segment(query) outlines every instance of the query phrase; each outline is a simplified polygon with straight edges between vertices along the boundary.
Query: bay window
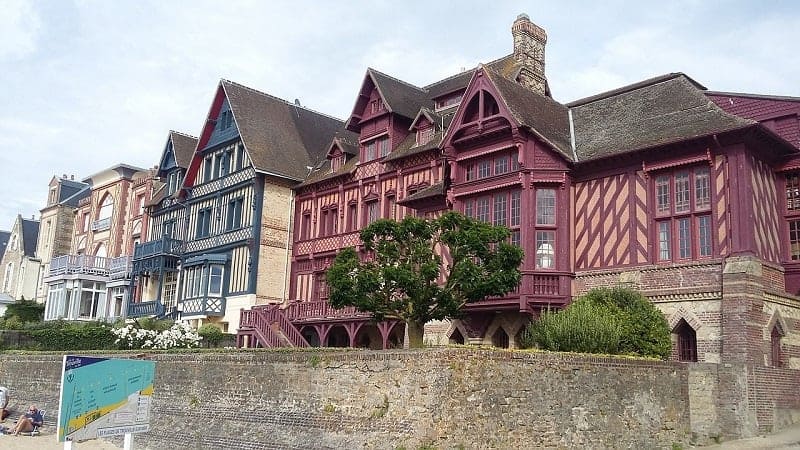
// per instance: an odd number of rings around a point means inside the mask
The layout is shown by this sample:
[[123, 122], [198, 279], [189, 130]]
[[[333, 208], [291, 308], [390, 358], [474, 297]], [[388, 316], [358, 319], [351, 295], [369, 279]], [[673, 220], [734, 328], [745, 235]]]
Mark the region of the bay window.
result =
[[656, 238], [656, 257], [658, 261], [671, 261], [688, 260], [712, 256], [711, 201], [710, 168], [703, 166], [683, 168], [670, 172], [662, 172], [655, 176], [654, 183]]

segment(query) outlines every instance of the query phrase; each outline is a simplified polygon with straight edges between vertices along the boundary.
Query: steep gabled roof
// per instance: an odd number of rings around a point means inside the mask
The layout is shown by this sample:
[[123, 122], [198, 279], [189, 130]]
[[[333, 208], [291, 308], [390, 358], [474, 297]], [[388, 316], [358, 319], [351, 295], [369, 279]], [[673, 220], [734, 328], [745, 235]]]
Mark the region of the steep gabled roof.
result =
[[689, 77], [679, 73], [658, 77], [574, 102], [570, 103], [575, 133], [575, 149], [580, 161], [604, 157], [751, 126], [757, 122], [725, 113], [700, 90], [704, 88]]
[[421, 88], [395, 78], [369, 67], [367, 73], [371, 78], [387, 106], [390, 111], [408, 118], [413, 119], [421, 106], [427, 106], [432, 109], [433, 103], [427, 91]]
[[536, 93], [490, 69], [486, 68], [485, 73], [496, 88], [512, 115], [519, 125], [531, 131], [539, 138], [570, 161], [574, 159], [571, 150], [568, 114], [565, 106], [553, 100], [549, 97]]
[[173, 146], [174, 157], [178, 166], [184, 169], [188, 168], [192, 158], [192, 156], [196, 149], [198, 138], [193, 136], [172, 130], [169, 130], [169, 139], [171, 139]]
[[297, 181], [303, 180], [308, 172], [307, 167], [315, 165], [326, 153], [326, 144], [330, 143], [335, 133], [343, 127], [342, 121], [230, 81], [222, 80], [221, 85], [228, 100], [243, 143], [256, 170]]
[[306, 180], [294, 187], [302, 187], [333, 178], [354, 173], [357, 167], [358, 161], [358, 157], [349, 157], [345, 163], [335, 171], [331, 171], [330, 160], [325, 160], [318, 165], [315, 169], [310, 172]]
[[36, 249], [39, 231], [39, 226], [40, 222], [35, 220], [21, 218], [22, 230], [22, 236], [24, 247], [23, 249], [25, 256], [32, 257], [34, 256]]
[[[480, 66], [480, 65], [428, 85], [423, 88], [428, 92], [429, 96], [433, 99], [458, 90], [465, 89], [475, 72]], [[519, 71], [520, 64], [514, 58], [512, 54], [500, 58], [482, 65], [499, 73], [505, 77], [511, 79], [515, 78]]]

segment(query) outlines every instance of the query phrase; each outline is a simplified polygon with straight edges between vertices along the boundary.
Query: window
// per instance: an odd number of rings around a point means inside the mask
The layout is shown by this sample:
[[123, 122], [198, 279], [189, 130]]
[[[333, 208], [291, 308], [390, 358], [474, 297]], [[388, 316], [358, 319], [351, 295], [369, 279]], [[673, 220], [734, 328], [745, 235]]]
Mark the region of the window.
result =
[[55, 187], [51, 188], [49, 193], [48, 204], [51, 205], [55, 203], [56, 203], [57, 197], [57, 191]]
[[365, 225], [369, 225], [375, 221], [380, 217], [379, 208], [379, 201], [372, 201], [366, 204], [366, 212]]
[[490, 160], [483, 160], [478, 162], [478, 178], [485, 178], [490, 176], [491, 172], [492, 164]]
[[211, 221], [212, 211], [210, 207], [199, 210], [197, 218], [196, 231], [196, 238], [202, 238], [206, 237], [210, 235]]
[[448, 96], [441, 99], [436, 100], [435, 105], [435, 109], [438, 110], [448, 108], [452, 106], [456, 105], [460, 103], [462, 99], [462, 93], [458, 93], [456, 94], [452, 94]]
[[305, 212], [302, 216], [301, 222], [300, 235], [300, 240], [305, 240], [310, 238], [311, 224], [311, 216], [310, 212]]
[[477, 199], [476, 204], [476, 214], [475, 218], [480, 221], [485, 222], [489, 222], [489, 197], [482, 197]]
[[508, 226], [507, 200], [508, 195], [506, 193], [494, 194], [493, 225], [498, 226]]
[[421, 129], [417, 130], [417, 145], [422, 145], [426, 144], [432, 140], [434, 133], [434, 127], [428, 127]]
[[243, 197], [238, 197], [240, 198], [233, 199], [228, 202], [227, 210], [226, 225], [226, 230], [230, 231], [236, 229], [241, 228], [242, 224], [242, 217]]
[[357, 204], [352, 203], [348, 205], [347, 230], [351, 232], [357, 230]]
[[521, 190], [511, 190], [513, 191], [498, 192], [489, 197], [487, 196], [464, 200], [464, 215], [474, 219], [489, 222], [490, 218], [493, 225], [498, 225], [507, 226], [511, 231], [511, 244], [520, 245], [520, 238]]
[[516, 171], [520, 169], [519, 163], [517, 159], [517, 151], [505, 153], [482, 159], [470, 161], [464, 164], [465, 181], [469, 181], [486, 178], [495, 175], [501, 175], [512, 171]]
[[87, 232], [89, 229], [89, 219], [90, 215], [89, 212], [85, 212], [81, 214], [80, 225], [80, 229], [79, 231], [83, 233]]
[[246, 154], [244, 146], [241, 142], [236, 147], [236, 170], [242, 170], [246, 165]]
[[555, 225], [555, 191], [552, 189], [541, 189], [536, 191], [536, 225]]
[[385, 211], [384, 218], [395, 220], [396, 218], [396, 203], [394, 195], [388, 195], [385, 200]]
[[536, 231], [536, 268], [547, 269], [554, 268], [554, 257], [555, 235], [555, 231]]
[[373, 160], [376, 158], [376, 145], [375, 141], [371, 141], [365, 145], [364, 154], [364, 160], [365, 162]]
[[771, 365], [774, 367], [783, 367], [783, 358], [781, 346], [781, 340], [783, 336], [783, 333], [776, 322], [772, 329], [770, 338], [771, 342]]
[[509, 171], [509, 159], [510, 159], [508, 155], [503, 155], [495, 158], [494, 165], [494, 171], [495, 175], [503, 174]]
[[385, 110], [385, 106], [381, 99], [377, 99], [372, 101], [371, 100], [370, 107], [372, 113], [377, 113]]
[[319, 223], [319, 236], [327, 236], [337, 234], [338, 230], [338, 209], [336, 205], [324, 207], [321, 211]]
[[466, 181], [470, 181], [476, 179], [477, 169], [477, 164], [473, 163], [471, 163], [467, 165], [466, 170]]
[[175, 219], [171, 219], [163, 221], [162, 230], [162, 234], [164, 237], [173, 238], [175, 237], [177, 229], [177, 223]]
[[697, 343], [695, 330], [682, 318], [675, 330], [675, 334], [677, 334], [677, 345], [678, 361], [697, 362]]
[[13, 275], [14, 267], [13, 263], [8, 263], [6, 267], [4, 275], [3, 292], [8, 293], [11, 286], [11, 282]]
[[211, 155], [208, 155], [204, 160], [204, 173], [203, 182], [207, 182], [211, 180], [213, 176], [213, 159]]
[[15, 234], [11, 236], [11, 242], [9, 246], [9, 247], [12, 251], [16, 251], [18, 250], [17, 246], [18, 238], [16, 234]]
[[209, 270], [208, 285], [208, 296], [222, 296], [223, 275], [224, 271], [223, 266], [219, 265], [212, 265], [207, 269]]
[[100, 220], [106, 219], [111, 217], [113, 213], [113, 199], [110, 195], [106, 194], [103, 199], [99, 207], [97, 219]]
[[796, 211], [800, 210], [800, 174], [796, 173], [792, 173], [785, 176], [785, 188], [787, 204], [787, 211]]
[[86, 281], [82, 282], [79, 310], [79, 318], [94, 319], [100, 318], [99, 317], [101, 306], [105, 304], [106, 294], [106, 290], [105, 283]]
[[137, 195], [136, 200], [135, 207], [137, 216], [138, 215], [143, 215], [144, 213], [145, 195], [143, 194], [139, 194], [141, 195]]
[[384, 138], [379, 139], [377, 143], [380, 157], [384, 157], [388, 155], [390, 151], [389, 139], [388, 137], [384, 137]]
[[221, 112], [217, 122], [217, 126], [219, 130], [224, 130], [230, 128], [232, 124], [233, 120], [233, 116], [232, 111], [228, 110]]
[[661, 173], [654, 178], [654, 188], [657, 242], [657, 261], [688, 260], [695, 258], [712, 256], [712, 224], [710, 212], [711, 204], [710, 171], [709, 167], [699, 166], [697, 167], [677, 170], [672, 173]]

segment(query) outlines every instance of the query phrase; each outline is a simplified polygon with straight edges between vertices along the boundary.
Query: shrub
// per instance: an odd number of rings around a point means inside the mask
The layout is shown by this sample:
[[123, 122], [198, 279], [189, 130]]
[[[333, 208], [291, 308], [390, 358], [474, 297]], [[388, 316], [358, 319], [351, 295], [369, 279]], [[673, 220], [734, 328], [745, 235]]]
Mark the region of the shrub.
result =
[[224, 334], [221, 329], [216, 326], [212, 324], [204, 324], [198, 329], [198, 333], [207, 346], [212, 347], [217, 346], [221, 342], [224, 337]]
[[184, 322], [175, 321], [169, 329], [159, 331], [155, 330], [136, 327], [130, 324], [120, 328], [115, 328], [111, 331], [114, 337], [114, 344], [123, 349], [157, 349], [188, 348], [197, 347], [201, 338], [193, 328]]
[[105, 350], [114, 348], [111, 327], [98, 322], [76, 322], [54, 321], [52, 322], [30, 323], [23, 326], [23, 332], [35, 341], [37, 350], [63, 351], [82, 350]]
[[665, 359], [671, 355], [671, 343], [669, 326], [662, 313], [645, 297], [640, 293], [629, 288], [620, 287], [612, 288], [597, 288], [590, 291], [579, 299], [595, 304], [609, 307], [619, 319], [623, 332], [620, 343], [620, 353], [637, 354], [637, 355]]
[[44, 304], [41, 304], [34, 301], [30, 301], [22, 299], [13, 303], [8, 304], [4, 315], [6, 319], [16, 316], [21, 323], [30, 322], [40, 322], [43, 320], [44, 310]]
[[535, 345], [543, 350], [614, 354], [618, 352], [622, 333], [622, 329], [617, 318], [607, 307], [582, 301], [576, 301], [564, 310], [552, 312], [544, 311], [538, 320], [530, 324], [521, 337], [521, 343], [523, 347], [531, 347]]

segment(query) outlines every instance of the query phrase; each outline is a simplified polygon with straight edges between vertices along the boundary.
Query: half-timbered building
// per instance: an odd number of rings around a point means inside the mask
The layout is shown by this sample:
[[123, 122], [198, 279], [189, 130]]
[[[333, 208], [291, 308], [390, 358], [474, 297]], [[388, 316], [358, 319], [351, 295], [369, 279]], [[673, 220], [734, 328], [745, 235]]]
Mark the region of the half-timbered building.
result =
[[[163, 273], [160, 292], [165, 285], [177, 285], [175, 297], [161, 296], [152, 306], [130, 305], [134, 314], [158, 314], [166, 300], [176, 298], [176, 316], [196, 324], [215, 323], [224, 331], [239, 329], [240, 310], [257, 305], [281, 303], [286, 298], [289, 278], [290, 229], [294, 198], [292, 187], [303, 180], [324, 151], [325, 146], [343, 125], [342, 121], [304, 108], [297, 102], [292, 103], [223, 79], [217, 88], [206, 122], [200, 133], [183, 176], [175, 170], [180, 183], [173, 193], [168, 189], [160, 203], [172, 213], [157, 214], [153, 224], [154, 239], [136, 248], [139, 273], [149, 270], [146, 254], [152, 252], [145, 246], [153, 246], [155, 254], [161, 255], [161, 261], [151, 259], [153, 268], [160, 267]], [[169, 172], [162, 157], [162, 168]]]
[[668, 74], [565, 104], [553, 100], [544, 73], [545, 32], [522, 14], [513, 24], [514, 52], [508, 56], [427, 86], [418, 87], [369, 68], [345, 128], [324, 147], [325, 157], [296, 188], [291, 279], [285, 305], [242, 311], [239, 345], [251, 346], [309, 345], [386, 347], [397, 344], [403, 324], [370, 322], [367, 314], [329, 308], [324, 273], [339, 248], [358, 245], [358, 231], [378, 217], [400, 218], [407, 214], [434, 216], [448, 208], [511, 229], [511, 240], [525, 249], [521, 283], [514, 292], [468, 305], [459, 319], [430, 327], [429, 341], [516, 346], [520, 331], [545, 308], [560, 308], [592, 287], [626, 284], [642, 291], [663, 311], [673, 331], [675, 359], [713, 362], [727, 360], [800, 368], [800, 267], [800, 208], [797, 204], [800, 174], [798, 108], [800, 99], [714, 92], [681, 73]]

